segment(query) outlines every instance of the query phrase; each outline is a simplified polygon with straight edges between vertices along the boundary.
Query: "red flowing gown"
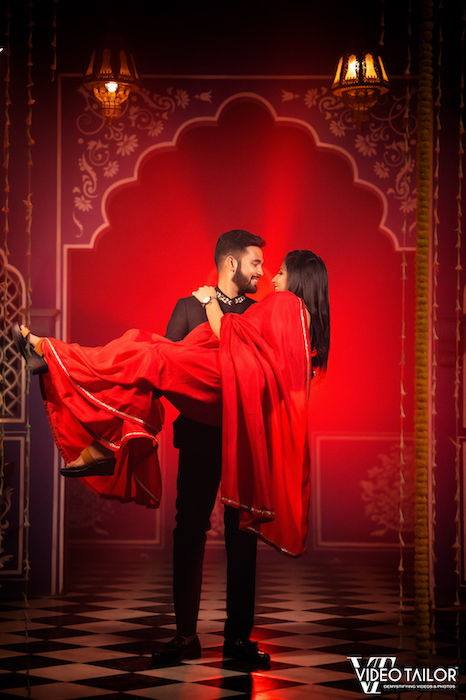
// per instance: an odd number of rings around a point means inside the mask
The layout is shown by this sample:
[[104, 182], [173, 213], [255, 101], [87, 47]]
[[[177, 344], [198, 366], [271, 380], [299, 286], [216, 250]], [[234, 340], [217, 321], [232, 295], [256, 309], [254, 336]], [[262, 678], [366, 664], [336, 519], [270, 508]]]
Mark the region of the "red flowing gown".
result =
[[83, 478], [89, 488], [102, 495], [154, 507], [160, 505], [161, 483], [157, 454], [157, 436], [163, 424], [163, 407], [158, 397], [159, 391], [187, 417], [222, 427], [223, 439], [221, 495], [223, 502], [240, 509], [240, 528], [252, 531], [287, 554], [298, 555], [304, 551], [308, 524], [309, 496], [309, 474], [308, 411], [311, 374], [311, 350], [304, 303], [290, 292], [277, 292], [250, 307], [243, 315], [227, 314], [221, 320], [220, 342], [206, 323], [198, 326], [183, 340], [175, 343], [162, 336], [133, 329], [102, 347], [91, 348], [47, 338], [42, 345], [49, 370], [43, 377], [43, 392], [47, 416], [58, 448], [66, 461], [72, 461], [93, 438], [115, 452], [116, 466], [113, 476]]

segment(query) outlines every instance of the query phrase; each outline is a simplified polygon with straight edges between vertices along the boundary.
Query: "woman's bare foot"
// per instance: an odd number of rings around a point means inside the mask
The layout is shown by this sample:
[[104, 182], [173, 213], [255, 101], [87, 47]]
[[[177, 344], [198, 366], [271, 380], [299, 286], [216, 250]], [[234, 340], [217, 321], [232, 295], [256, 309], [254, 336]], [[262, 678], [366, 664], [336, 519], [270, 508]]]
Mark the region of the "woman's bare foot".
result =
[[[104, 447], [98, 442], [95, 441], [89, 445], [88, 449], [94, 459], [98, 460], [105, 459], [112, 457], [114, 453], [110, 450]], [[68, 462], [64, 468], [82, 466], [86, 463], [80, 454], [76, 459], [71, 462]]]

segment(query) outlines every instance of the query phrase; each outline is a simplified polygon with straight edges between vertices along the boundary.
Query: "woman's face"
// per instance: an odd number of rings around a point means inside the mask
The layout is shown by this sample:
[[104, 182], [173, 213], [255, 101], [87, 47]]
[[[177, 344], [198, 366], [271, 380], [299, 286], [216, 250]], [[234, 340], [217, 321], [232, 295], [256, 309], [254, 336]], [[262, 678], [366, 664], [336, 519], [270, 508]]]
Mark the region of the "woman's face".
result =
[[279, 271], [272, 280], [276, 291], [286, 291], [288, 287], [287, 280], [287, 272], [285, 262], [283, 261], [280, 267]]

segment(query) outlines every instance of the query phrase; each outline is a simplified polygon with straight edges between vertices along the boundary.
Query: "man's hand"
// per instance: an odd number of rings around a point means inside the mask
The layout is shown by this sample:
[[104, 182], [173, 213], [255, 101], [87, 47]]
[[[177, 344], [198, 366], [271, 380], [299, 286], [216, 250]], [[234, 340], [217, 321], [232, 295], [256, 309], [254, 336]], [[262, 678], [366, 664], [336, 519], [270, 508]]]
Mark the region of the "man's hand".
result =
[[197, 290], [192, 292], [192, 294], [201, 304], [207, 296], [216, 298], [216, 289], [211, 286], [202, 286]]
[[[221, 320], [223, 313], [218, 302], [216, 290], [213, 286], [202, 286], [197, 291], [193, 291], [193, 295], [204, 307], [207, 317], [209, 323], [213, 332], [218, 339], [220, 336], [220, 330]], [[208, 304], [209, 296], [212, 299]]]

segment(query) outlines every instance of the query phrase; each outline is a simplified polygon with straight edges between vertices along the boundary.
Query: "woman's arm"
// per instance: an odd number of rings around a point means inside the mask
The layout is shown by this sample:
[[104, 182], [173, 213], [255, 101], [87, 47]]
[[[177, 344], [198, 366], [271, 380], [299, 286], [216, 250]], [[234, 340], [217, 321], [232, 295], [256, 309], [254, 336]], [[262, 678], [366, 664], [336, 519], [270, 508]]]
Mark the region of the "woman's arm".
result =
[[214, 287], [208, 286], [203, 286], [191, 294], [204, 306], [206, 312], [207, 318], [213, 332], [218, 339], [220, 336], [220, 331], [221, 319], [224, 314], [221, 309], [217, 300], [216, 291]]

